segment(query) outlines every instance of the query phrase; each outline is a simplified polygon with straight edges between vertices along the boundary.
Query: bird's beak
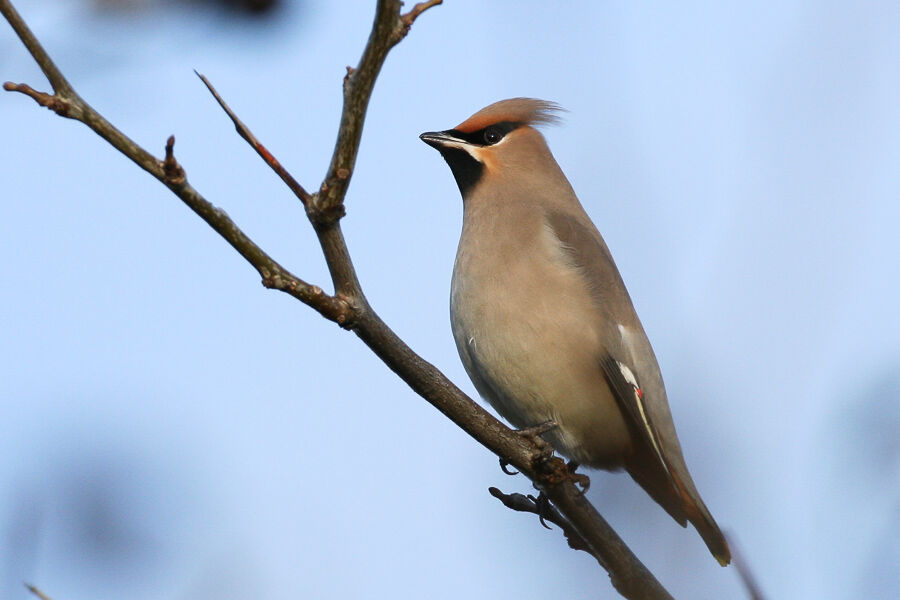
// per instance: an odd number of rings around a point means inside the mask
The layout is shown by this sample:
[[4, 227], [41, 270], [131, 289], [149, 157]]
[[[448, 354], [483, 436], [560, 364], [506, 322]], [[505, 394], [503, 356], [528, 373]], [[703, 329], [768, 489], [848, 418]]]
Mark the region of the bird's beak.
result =
[[436, 149], [440, 150], [451, 145], [458, 145], [462, 141], [455, 137], [448, 131], [443, 131], [439, 132], [427, 132], [423, 133], [419, 136], [422, 141]]

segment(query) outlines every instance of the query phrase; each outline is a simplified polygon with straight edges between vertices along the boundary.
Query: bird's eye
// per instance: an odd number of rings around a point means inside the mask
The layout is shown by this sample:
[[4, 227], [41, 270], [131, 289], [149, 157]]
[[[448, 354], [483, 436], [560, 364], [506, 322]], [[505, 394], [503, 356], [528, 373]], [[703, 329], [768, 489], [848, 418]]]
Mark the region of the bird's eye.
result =
[[503, 137], [503, 133], [494, 127], [490, 127], [485, 130], [484, 135], [484, 139], [487, 145], [492, 145], [498, 143]]

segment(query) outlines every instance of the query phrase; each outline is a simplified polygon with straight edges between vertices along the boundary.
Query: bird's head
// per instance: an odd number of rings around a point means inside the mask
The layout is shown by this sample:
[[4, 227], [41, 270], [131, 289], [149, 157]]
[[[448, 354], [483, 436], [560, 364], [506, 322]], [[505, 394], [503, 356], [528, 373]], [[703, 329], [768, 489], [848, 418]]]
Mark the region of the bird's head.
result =
[[489, 179], [502, 178], [516, 174], [539, 171], [544, 164], [556, 166], [542, 135], [534, 127], [559, 122], [558, 112], [562, 110], [556, 103], [527, 98], [514, 98], [497, 102], [482, 109], [452, 129], [436, 132], [425, 132], [419, 138], [439, 151], [450, 166], [464, 199], [478, 183]]

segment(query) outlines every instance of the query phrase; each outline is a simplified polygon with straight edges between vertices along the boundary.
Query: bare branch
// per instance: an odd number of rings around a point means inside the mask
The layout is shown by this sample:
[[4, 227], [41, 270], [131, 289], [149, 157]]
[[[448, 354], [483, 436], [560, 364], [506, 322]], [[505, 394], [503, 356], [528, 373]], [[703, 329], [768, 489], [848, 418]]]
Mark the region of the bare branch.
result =
[[222, 108], [231, 119], [239, 135], [252, 146], [263, 159], [279, 176], [282, 180], [301, 201], [305, 207], [309, 203], [311, 196], [282, 165], [254, 135], [229, 107], [206, 77], [195, 70], [195, 74], [200, 78]]
[[245, 234], [223, 210], [210, 203], [191, 186], [187, 182], [185, 173], [174, 157], [174, 136], [170, 136], [167, 142], [165, 160], [160, 164], [162, 173], [161, 181], [238, 251], [260, 273], [264, 287], [285, 292], [313, 308], [325, 317], [347, 328], [352, 327], [354, 319], [354, 310], [350, 303], [340, 298], [326, 295], [320, 287], [310, 284], [295, 276], [269, 256]]
[[41, 600], [51, 600], [49, 596], [46, 595], [40, 590], [36, 587], [30, 584], [26, 583], [25, 586], [29, 591], [31, 593], [35, 596]]
[[77, 105], [73, 105], [69, 100], [54, 94], [49, 94], [35, 90], [26, 84], [17, 84], [10, 82], [5, 82], [3, 85], [4, 90], [18, 92], [30, 97], [40, 105], [49, 109], [64, 117], [76, 119], [80, 119], [80, 113], [74, 115], [72, 111], [77, 111]]
[[754, 575], [739, 545], [736, 541], [732, 532], [725, 532], [727, 541], [732, 553], [733, 562], [741, 580], [751, 600], [765, 600], [765, 596]]
[[55, 93], [66, 98], [75, 96], [75, 92], [28, 27], [17, 11], [8, 0], [4, 0], [0, 5], [0, 12], [6, 19], [49, 81]]
[[344, 101], [338, 137], [331, 162], [319, 193], [315, 196], [313, 219], [321, 223], [334, 222], [344, 214], [343, 201], [355, 163], [368, 104], [375, 82], [386, 57], [391, 48], [402, 40], [415, 18], [429, 7], [440, 3], [432, 1], [421, 3], [402, 19], [399, 12], [402, 3], [397, 0], [378, 0], [373, 27], [361, 60], [355, 69], [348, 69], [344, 82]]
[[163, 161], [158, 160], [113, 126], [76, 94], [14, 9], [8, 0], [0, 0], [0, 12], [13, 24], [16, 31], [26, 44], [41, 67], [56, 89], [65, 89], [65, 97], [60, 93], [51, 95], [36, 91], [24, 84], [4, 83], [4, 89], [24, 93], [43, 106], [47, 106], [59, 113], [88, 125], [92, 130], [165, 185], [217, 232], [257, 270], [265, 287], [285, 292], [312, 307], [325, 317], [344, 327], [353, 327], [354, 311], [351, 303], [341, 298], [326, 295], [320, 287], [308, 283], [292, 274], [269, 256], [257, 245], [220, 209], [209, 202], [187, 182], [186, 174], [174, 158], [174, 137], [170, 137], [166, 145], [166, 155]]
[[39, 93], [22, 84], [6, 84], [5, 89], [27, 94], [45, 107], [62, 101], [67, 116], [79, 120], [170, 189], [249, 262], [261, 275], [264, 286], [289, 293], [331, 320], [353, 331], [409, 386], [488, 449], [532, 480], [558, 508], [560, 523], [565, 522], [580, 537], [582, 548], [592, 553], [609, 572], [613, 585], [628, 599], [666, 599], [670, 597], [584, 497], [575, 484], [578, 480], [561, 459], [548, 457], [540, 443], [509, 429], [466, 395], [433, 366], [410, 349], [369, 306], [357, 278], [338, 222], [344, 213], [344, 200], [357, 156], [365, 114], [377, 75], [390, 49], [403, 38], [416, 17], [439, 1], [422, 2], [401, 17], [399, 0], [378, 0], [373, 28], [357, 68], [348, 68], [344, 83], [344, 106], [332, 160], [319, 192], [309, 195], [238, 119], [205, 78], [201, 77], [241, 134], [304, 202], [308, 215], [318, 237], [334, 284], [335, 294], [331, 296], [287, 271], [244, 234], [226, 213], [209, 202], [188, 183], [186, 173], [174, 156], [174, 137], [168, 138], [163, 161], [155, 158], [106, 121], [74, 92], [7, 0], [0, 0], [0, 8], [52, 83], [55, 95]]
[[427, 0], [416, 4], [408, 13], [401, 15], [401, 20], [406, 27], [410, 27], [418, 17], [422, 13], [432, 7], [442, 4], [443, 0]]
[[[397, 32], [401, 39], [407, 35], [412, 25], [419, 16], [425, 11], [434, 6], [442, 4], [442, 0], [430, 0], [418, 3], [407, 13], [401, 15], [400, 19], [403, 25], [403, 27]], [[400, 41], [399, 39], [395, 43]]]
[[673, 599], [670, 595], [638, 559], [594, 507], [574, 485], [567, 485], [547, 494], [563, 515], [567, 517], [570, 523], [589, 544], [598, 560], [608, 571], [612, 585], [627, 599]]

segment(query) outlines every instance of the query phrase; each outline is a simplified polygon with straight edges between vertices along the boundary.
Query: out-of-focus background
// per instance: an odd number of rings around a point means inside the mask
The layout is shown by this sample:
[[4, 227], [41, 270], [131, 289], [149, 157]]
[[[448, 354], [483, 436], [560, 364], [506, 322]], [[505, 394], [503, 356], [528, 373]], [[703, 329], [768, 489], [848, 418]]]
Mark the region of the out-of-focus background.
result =
[[[410, 345], [474, 396], [448, 332], [448, 289], [462, 211], [458, 191], [442, 158], [416, 138], [421, 131], [449, 128], [489, 102], [516, 95], [552, 99], [568, 109], [564, 126], [547, 130], [548, 142], [615, 255], [661, 363], [684, 450], [699, 488], [771, 599], [896, 599], [900, 593], [900, 134], [900, 5], [895, 2], [640, 3], [448, 2], [422, 16], [387, 61], [372, 99], [343, 228], [372, 305]], [[244, 261], [171, 194], [79, 124], [54, 116], [21, 95], [0, 94], [0, 198], [0, 598], [26, 598], [21, 581], [33, 582], [57, 600], [84, 598], [267, 600], [298, 598], [615, 598], [606, 577], [589, 556], [568, 550], [561, 535], [499, 505], [485, 488], [529, 492], [526, 480], [502, 475], [495, 459], [409, 390], [355, 338], [281, 293], [265, 291]], [[191, 70], [206, 74], [241, 117], [308, 189], [317, 187], [328, 164], [339, 117], [344, 66], [356, 64], [368, 34], [375, 2], [229, 2], [18, 0], [18, 8], [81, 95], [122, 130], [159, 156], [170, 133], [191, 182], [296, 274], [328, 288], [327, 272], [301, 207], [239, 137]], [[595, 474], [589, 497], [677, 598], [744, 598], [734, 570], [718, 568], [693, 530], [682, 530], [625, 475]], [[0, 22], [0, 79], [48, 86], [8, 26]]]

